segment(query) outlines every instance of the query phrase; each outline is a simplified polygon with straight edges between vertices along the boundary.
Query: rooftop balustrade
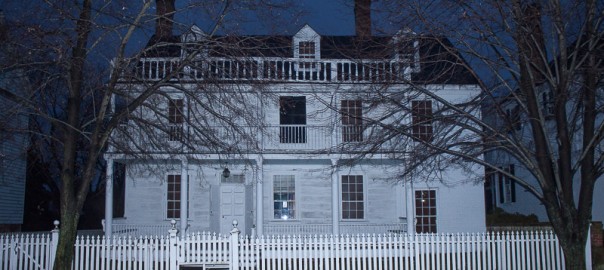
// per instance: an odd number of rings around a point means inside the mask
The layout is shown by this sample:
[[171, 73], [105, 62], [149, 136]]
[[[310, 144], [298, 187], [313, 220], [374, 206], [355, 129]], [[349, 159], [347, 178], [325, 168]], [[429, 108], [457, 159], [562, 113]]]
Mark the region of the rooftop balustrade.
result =
[[181, 58], [143, 58], [138, 62], [133, 74], [136, 78], [144, 80], [160, 80], [169, 76], [174, 80], [187, 81], [211, 80], [230, 81], [269, 81], [292, 82], [322, 82], [326, 83], [341, 82], [354, 83], [373, 82], [404, 81], [409, 79], [411, 70], [409, 61], [379, 60], [361, 60], [357, 61], [338, 59], [315, 60], [291, 58], [240, 58], [236, 59], [211, 57], [206, 59], [183, 63]]

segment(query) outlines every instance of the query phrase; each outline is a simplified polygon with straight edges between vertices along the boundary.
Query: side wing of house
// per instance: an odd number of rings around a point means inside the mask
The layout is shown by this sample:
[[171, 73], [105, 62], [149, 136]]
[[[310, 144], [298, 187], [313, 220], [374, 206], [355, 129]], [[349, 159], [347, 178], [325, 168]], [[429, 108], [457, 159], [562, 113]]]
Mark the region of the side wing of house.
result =
[[22, 90], [18, 87], [24, 84], [18, 79], [14, 79], [16, 73], [5, 73], [0, 76], [0, 189], [0, 231], [11, 231], [20, 230], [23, 219], [26, 173], [26, 159], [28, 139], [27, 133], [28, 119], [26, 114], [22, 111], [16, 95]]

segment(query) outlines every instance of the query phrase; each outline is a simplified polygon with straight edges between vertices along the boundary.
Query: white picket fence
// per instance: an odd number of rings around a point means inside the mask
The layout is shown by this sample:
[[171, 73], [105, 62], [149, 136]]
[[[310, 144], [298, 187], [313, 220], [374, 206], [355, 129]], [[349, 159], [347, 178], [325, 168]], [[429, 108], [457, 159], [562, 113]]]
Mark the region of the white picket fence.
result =
[[[248, 270], [326, 270], [335, 269], [370, 270], [407, 269], [564, 269], [564, 258], [556, 236], [550, 231], [488, 233], [420, 234], [413, 236], [402, 234], [376, 235], [355, 235], [279, 236], [263, 236], [252, 238], [240, 236], [236, 228], [227, 236], [205, 233], [190, 234], [184, 237], [177, 236], [177, 229], [172, 228], [167, 236], [139, 237], [114, 236], [110, 241], [101, 236], [81, 236], [76, 239], [73, 269], [130, 269], [134, 270], [151, 269], [161, 270], [222, 268]], [[20, 234], [0, 235], [0, 270], [20, 270], [51, 269], [58, 237], [58, 229], [48, 234]]]

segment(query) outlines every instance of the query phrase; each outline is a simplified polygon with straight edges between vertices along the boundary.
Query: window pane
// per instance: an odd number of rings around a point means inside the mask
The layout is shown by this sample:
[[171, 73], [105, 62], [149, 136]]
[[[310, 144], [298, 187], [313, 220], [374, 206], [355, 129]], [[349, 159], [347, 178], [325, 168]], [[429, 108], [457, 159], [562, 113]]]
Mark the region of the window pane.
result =
[[430, 100], [413, 100], [412, 103], [412, 129], [413, 135], [415, 139], [425, 141], [427, 142], [432, 140], [433, 135], [432, 118], [433, 120], [432, 104]]
[[364, 219], [364, 204], [363, 181], [363, 175], [342, 175], [342, 192], [341, 196], [342, 200], [342, 219]]
[[419, 233], [436, 233], [436, 194], [435, 190], [416, 190], [415, 193], [416, 208], [415, 210], [417, 223], [416, 226], [416, 231]]
[[293, 175], [275, 175], [273, 181], [274, 214], [274, 219], [291, 219], [295, 218], [295, 181]]
[[167, 180], [167, 218], [180, 218], [180, 205], [181, 201], [180, 190], [181, 179], [180, 175], [168, 175]]

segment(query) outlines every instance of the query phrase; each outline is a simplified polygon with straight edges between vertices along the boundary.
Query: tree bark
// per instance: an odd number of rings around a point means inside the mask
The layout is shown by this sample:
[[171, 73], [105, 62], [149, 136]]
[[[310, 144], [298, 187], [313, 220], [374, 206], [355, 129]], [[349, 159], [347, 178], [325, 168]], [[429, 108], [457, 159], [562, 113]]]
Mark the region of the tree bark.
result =
[[[63, 149], [64, 157], [61, 174], [62, 188], [60, 195], [60, 208], [61, 226], [56, 256], [54, 264], [54, 270], [67, 270], [71, 269], [71, 265], [80, 213], [86, 194], [79, 194], [76, 197], [77, 183], [76, 163], [77, 155], [78, 141], [80, 134], [81, 90], [83, 82], [83, 76], [84, 64], [86, 59], [88, 38], [91, 30], [91, 15], [92, 9], [91, 0], [86, 0], [82, 2], [82, 7], [76, 27], [76, 43], [72, 50], [72, 55], [70, 60], [69, 75], [69, 96], [67, 102], [67, 121], [61, 127], [65, 137], [63, 141], [64, 145]], [[87, 163], [93, 162], [96, 163], [96, 160], [86, 160]]]

